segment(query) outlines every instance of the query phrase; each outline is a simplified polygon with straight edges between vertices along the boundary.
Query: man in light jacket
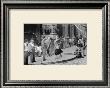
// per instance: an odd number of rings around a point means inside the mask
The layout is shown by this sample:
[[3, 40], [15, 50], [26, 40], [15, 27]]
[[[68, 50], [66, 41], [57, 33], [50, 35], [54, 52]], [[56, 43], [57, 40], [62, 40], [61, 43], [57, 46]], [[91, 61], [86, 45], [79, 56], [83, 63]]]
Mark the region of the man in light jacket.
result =
[[28, 45], [28, 51], [30, 55], [29, 56], [29, 62], [30, 64], [34, 62], [35, 62], [35, 52], [34, 41], [35, 40], [31, 39], [29, 44]]

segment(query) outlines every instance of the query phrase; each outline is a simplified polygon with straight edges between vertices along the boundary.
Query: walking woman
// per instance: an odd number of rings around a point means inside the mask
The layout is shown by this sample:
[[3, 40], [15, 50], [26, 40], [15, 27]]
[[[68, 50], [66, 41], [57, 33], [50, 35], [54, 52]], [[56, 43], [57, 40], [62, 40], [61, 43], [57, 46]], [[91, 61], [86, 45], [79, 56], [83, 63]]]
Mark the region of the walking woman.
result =
[[61, 53], [63, 53], [63, 52], [60, 47], [60, 42], [57, 38], [55, 41], [55, 54], [57, 58], [60, 54], [60, 57], [62, 57]]

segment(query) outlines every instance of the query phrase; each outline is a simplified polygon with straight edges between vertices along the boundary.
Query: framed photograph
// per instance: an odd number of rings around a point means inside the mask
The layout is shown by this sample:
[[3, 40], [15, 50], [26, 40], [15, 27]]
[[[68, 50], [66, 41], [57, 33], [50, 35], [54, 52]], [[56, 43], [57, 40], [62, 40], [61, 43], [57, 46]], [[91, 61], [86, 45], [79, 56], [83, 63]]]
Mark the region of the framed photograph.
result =
[[1, 3], [1, 60], [0, 58], [1, 66], [1, 88], [6, 88], [4, 87], [13, 88], [20, 88], [24, 87], [28, 88], [33, 87], [31, 88], [39, 87], [37, 88], [50, 87], [74, 87], [90, 88], [88, 87], [94, 88], [99, 87], [110, 88], [110, 67], [109, 58], [110, 60], [109, 53], [109, 24], [110, 10], [109, 1], [105, 0], [101, 1], [97, 0], [93, 1], [75, 1], [77, 0], [69, 1], [63, 1], [57, 0], [53, 1], [27, 0], [12, 0], [14, 1], [8, 0], [2, 0]]

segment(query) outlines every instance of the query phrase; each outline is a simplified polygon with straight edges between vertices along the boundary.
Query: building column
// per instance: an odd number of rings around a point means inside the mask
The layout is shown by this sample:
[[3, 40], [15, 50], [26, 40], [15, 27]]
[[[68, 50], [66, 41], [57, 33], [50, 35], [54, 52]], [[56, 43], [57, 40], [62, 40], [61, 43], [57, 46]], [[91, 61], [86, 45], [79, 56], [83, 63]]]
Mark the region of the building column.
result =
[[42, 26], [43, 35], [45, 35], [45, 25], [43, 23]]
[[76, 37], [74, 35], [74, 24], [70, 24], [70, 32], [71, 38], [72, 38]]
[[65, 48], [69, 47], [68, 41], [69, 35], [68, 28], [68, 24], [63, 24], [63, 34], [65, 39], [64, 46]]
[[49, 34], [56, 34], [55, 29], [56, 27], [57, 29], [57, 25], [50, 25], [51, 33]]
[[68, 30], [68, 24], [63, 24], [63, 34], [65, 38], [69, 37]]
[[69, 37], [68, 30], [68, 24], [65, 24], [65, 37], [68, 38]]

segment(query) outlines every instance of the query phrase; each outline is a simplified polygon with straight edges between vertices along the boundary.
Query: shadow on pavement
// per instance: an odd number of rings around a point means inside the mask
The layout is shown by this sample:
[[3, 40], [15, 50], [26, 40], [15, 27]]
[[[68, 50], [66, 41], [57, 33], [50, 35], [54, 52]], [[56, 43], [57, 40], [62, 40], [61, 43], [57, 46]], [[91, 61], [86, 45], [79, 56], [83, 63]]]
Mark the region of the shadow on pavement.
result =
[[74, 53], [64, 53], [64, 55], [74, 55]]
[[[47, 64], [51, 64], [62, 63], [68, 63], [66, 62], [71, 61], [77, 58], [77, 59], [79, 58], [75, 57], [70, 59], [59, 61], [54, 62], [50, 62]], [[44, 65], [46, 65], [45, 63]]]

